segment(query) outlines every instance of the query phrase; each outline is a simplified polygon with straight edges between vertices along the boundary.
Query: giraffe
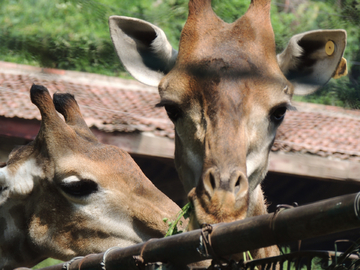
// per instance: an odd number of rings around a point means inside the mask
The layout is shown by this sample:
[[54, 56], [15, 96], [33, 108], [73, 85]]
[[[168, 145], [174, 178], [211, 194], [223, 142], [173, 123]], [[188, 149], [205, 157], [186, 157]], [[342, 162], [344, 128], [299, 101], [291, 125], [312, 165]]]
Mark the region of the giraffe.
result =
[[[190, 221], [189, 228], [197, 228], [203, 223], [229, 222], [267, 213], [266, 204], [261, 187], [261, 183], [267, 172], [269, 153], [275, 139], [276, 131], [283, 120], [287, 110], [294, 110], [291, 101], [293, 94], [305, 95], [314, 92], [329, 81], [332, 76], [338, 77], [346, 74], [346, 60], [342, 57], [346, 44], [346, 32], [342, 30], [317, 30], [298, 34], [292, 37], [284, 51], [276, 56], [274, 32], [270, 20], [271, 0], [252, 0], [246, 13], [233, 23], [226, 23], [219, 18], [212, 9], [211, 0], [190, 0], [188, 18], [182, 31], [178, 51], [171, 46], [164, 32], [158, 27], [150, 23], [139, 19], [121, 16], [111, 16], [109, 20], [110, 34], [117, 53], [124, 66], [134, 78], [145, 84], [157, 86], [161, 100], [158, 105], [165, 108], [175, 127], [175, 165], [190, 201], [194, 204], [195, 212]], [[251, 252], [255, 259], [278, 254], [278, 248], [270, 247]]]
[[[5, 167], [0, 168], [0, 269], [11, 269], [21, 266], [31, 267], [46, 258], [50, 257], [62, 260], [69, 260], [76, 256], [103, 252], [113, 246], [125, 247], [157, 237], [163, 237], [167, 230], [167, 225], [162, 219], [175, 217], [180, 209], [174, 202], [156, 188], [127, 153], [116, 147], [100, 143], [89, 129], [83, 119], [76, 101], [71, 94], [54, 93], [53, 100], [45, 86], [33, 85], [30, 91], [31, 100], [40, 110], [42, 120], [40, 129], [35, 140], [12, 151]], [[58, 115], [57, 110], [64, 117], [65, 121]]]

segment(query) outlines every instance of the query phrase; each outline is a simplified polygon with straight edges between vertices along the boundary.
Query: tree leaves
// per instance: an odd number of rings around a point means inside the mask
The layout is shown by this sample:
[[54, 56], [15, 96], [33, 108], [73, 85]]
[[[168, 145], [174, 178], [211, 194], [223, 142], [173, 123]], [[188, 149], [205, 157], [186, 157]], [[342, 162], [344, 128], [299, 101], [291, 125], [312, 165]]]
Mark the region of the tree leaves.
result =
[[[155, 24], [163, 29], [173, 47], [177, 48], [182, 28], [186, 20], [188, 11], [188, 0], [118, 0], [52, 0], [2, 0], [0, 7], [0, 60], [73, 70], [85, 71], [117, 76], [126, 74], [113, 49], [108, 29], [108, 16], [113, 15], [120, 15], [140, 18]], [[298, 33], [321, 28], [328, 29], [346, 29], [348, 36], [348, 43], [345, 53], [349, 66], [349, 76], [336, 80], [331, 80], [326, 88], [310, 96], [301, 98], [301, 100], [356, 108], [360, 108], [360, 90], [359, 86], [360, 72], [360, 4], [359, 0], [272, 0], [271, 18], [275, 34], [277, 52], [281, 52], [288, 42], [291, 36]], [[249, 4], [250, 0], [212, 0], [213, 10], [225, 21], [231, 23], [245, 13]]]

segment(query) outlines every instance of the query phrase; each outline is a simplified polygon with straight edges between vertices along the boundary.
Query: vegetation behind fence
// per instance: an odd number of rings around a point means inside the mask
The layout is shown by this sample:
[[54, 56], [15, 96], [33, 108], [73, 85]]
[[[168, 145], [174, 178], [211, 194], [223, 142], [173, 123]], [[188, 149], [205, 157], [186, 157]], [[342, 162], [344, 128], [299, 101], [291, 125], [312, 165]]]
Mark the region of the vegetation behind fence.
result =
[[[136, 17], [147, 20], [159, 26], [164, 30], [173, 46], [177, 49], [180, 33], [188, 12], [187, 6], [188, 0], [99, 0], [2, 0], [0, 7], [0, 60], [40, 66], [99, 73], [108, 75], [127, 76], [114, 51], [108, 29], [108, 16], [113, 15], [120, 15]], [[313, 95], [301, 99], [309, 101], [326, 104], [345, 106], [353, 108], [360, 108], [360, 88], [359, 84], [360, 72], [360, 32], [358, 28], [360, 24], [360, 3], [356, 0], [273, 0], [272, 5], [272, 22], [276, 35], [276, 45], [279, 52], [283, 49], [292, 35], [309, 30], [322, 28], [327, 29], [343, 28], [347, 30], [348, 36], [348, 45], [344, 55], [350, 63], [350, 76], [337, 80], [332, 80], [325, 88]], [[249, 0], [213, 0], [213, 6], [216, 13], [227, 22], [233, 22], [247, 10]]]

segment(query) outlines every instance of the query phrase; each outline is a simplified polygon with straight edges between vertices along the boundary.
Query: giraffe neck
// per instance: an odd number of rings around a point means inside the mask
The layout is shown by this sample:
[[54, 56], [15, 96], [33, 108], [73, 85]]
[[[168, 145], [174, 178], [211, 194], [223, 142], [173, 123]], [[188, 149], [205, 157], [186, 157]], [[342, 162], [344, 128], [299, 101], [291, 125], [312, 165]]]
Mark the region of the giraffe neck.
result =
[[261, 215], [267, 214], [267, 207], [266, 203], [260, 183], [253, 191], [249, 199], [249, 208], [247, 213], [247, 217], [251, 217]]
[[[260, 183], [254, 190], [252, 194], [250, 197], [249, 210], [247, 216], [248, 217], [263, 215], [267, 214], [268, 213], [267, 209], [267, 205]], [[249, 251], [254, 259], [257, 259], [269, 257], [280, 255], [280, 254], [279, 250], [277, 246], [270, 246], [268, 247], [267, 247]]]

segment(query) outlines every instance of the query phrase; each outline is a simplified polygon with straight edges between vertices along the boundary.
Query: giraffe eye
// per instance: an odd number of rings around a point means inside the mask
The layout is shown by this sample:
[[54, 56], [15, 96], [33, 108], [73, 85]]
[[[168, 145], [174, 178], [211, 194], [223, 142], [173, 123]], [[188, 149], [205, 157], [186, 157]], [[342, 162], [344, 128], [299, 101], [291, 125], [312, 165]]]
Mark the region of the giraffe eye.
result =
[[177, 106], [173, 105], [166, 105], [164, 106], [168, 116], [172, 121], [176, 121], [181, 115], [181, 111], [180, 110]]
[[158, 107], [164, 107], [170, 120], [174, 122], [182, 115], [182, 111], [179, 105], [172, 101], [168, 100], [164, 100], [162, 101], [155, 106]]
[[98, 184], [91, 180], [87, 179], [83, 179], [79, 181], [66, 182], [62, 182], [61, 185], [61, 189], [68, 194], [72, 196], [79, 197], [87, 196], [98, 191]]
[[272, 111], [271, 117], [274, 122], [281, 122], [284, 118], [287, 110], [288, 109], [284, 106], [276, 108], [273, 112]]

